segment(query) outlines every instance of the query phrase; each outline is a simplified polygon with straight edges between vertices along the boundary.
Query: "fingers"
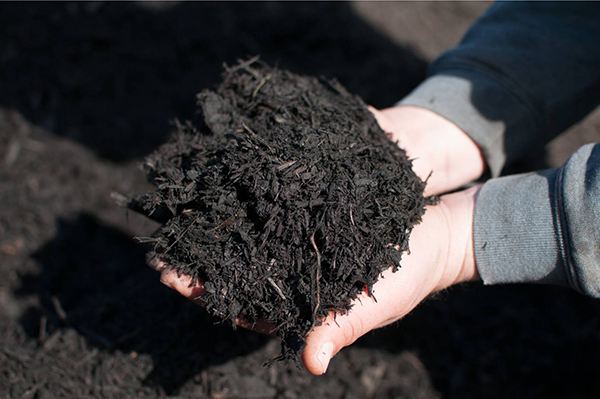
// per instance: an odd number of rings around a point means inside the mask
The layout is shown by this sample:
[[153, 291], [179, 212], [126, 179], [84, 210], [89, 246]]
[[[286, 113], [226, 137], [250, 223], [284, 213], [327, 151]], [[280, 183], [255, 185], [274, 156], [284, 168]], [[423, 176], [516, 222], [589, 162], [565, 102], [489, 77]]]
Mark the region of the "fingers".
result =
[[241, 314], [235, 321], [237, 326], [265, 335], [273, 337], [277, 336], [277, 332], [275, 329], [273, 324], [268, 323], [265, 319], [261, 317], [254, 323], [248, 322]]
[[146, 255], [146, 264], [153, 269], [159, 272], [161, 272], [166, 268], [166, 264], [159, 256], [159, 255], [154, 252], [148, 252]]
[[201, 281], [196, 281], [195, 285], [192, 285], [193, 281], [192, 277], [184, 274], [178, 277], [178, 273], [176, 270], [168, 268], [161, 273], [160, 281], [167, 286], [177, 291], [183, 296], [200, 305], [204, 304], [203, 303], [201, 298], [206, 292]]
[[[381, 327], [397, 320], [404, 315], [419, 302], [412, 300], [419, 296], [412, 293], [410, 287], [404, 287], [403, 292], [409, 295], [403, 299], [397, 297], [396, 277], [389, 269], [384, 271], [373, 293], [377, 296], [377, 301], [363, 293], [354, 303], [352, 309], [345, 315], [336, 315], [332, 312], [323, 322], [310, 333], [307, 339], [307, 345], [301, 357], [308, 371], [318, 376], [325, 373], [332, 358], [343, 348], [350, 345], [363, 335], [372, 330]], [[203, 305], [202, 296], [206, 293], [203, 284], [199, 281], [192, 285], [193, 279], [187, 275], [178, 276], [178, 272], [159, 259], [155, 255], [149, 254], [147, 260], [148, 265], [161, 273], [161, 282], [197, 304]], [[236, 325], [261, 333], [272, 336], [276, 335], [275, 327], [262, 319], [254, 323], [249, 322], [241, 316], [236, 319]], [[405, 277], [410, 277], [412, 268], [405, 268]]]
[[178, 292], [183, 296], [195, 303], [199, 305], [203, 304], [201, 297], [206, 293], [202, 281], [198, 279], [192, 286], [193, 278], [185, 274], [179, 276], [177, 271], [171, 268], [167, 268], [167, 264], [154, 253], [147, 253], [146, 260], [148, 266], [161, 273], [160, 280], [162, 283]]
[[395, 126], [393, 122], [386, 116], [386, 114], [375, 108], [369, 105], [367, 107], [374, 116], [382, 130], [387, 134], [389, 134], [395, 131]]
[[375, 285], [372, 292], [375, 297], [370, 297], [363, 293], [353, 302], [353, 306], [346, 315], [337, 315], [337, 317], [332, 313], [323, 321], [322, 325], [314, 328], [307, 338], [307, 345], [302, 355], [303, 361], [308, 371], [316, 375], [325, 373], [332, 357], [343, 348], [352, 344], [359, 338], [370, 331], [387, 325], [396, 321], [403, 317], [419, 303], [431, 290], [424, 288], [425, 284], [418, 284], [417, 274], [422, 272], [423, 268], [411, 267], [410, 256], [406, 255], [404, 265], [401, 273], [393, 273], [391, 269], [384, 271], [379, 280]]
[[[161, 274], [160, 281], [170, 288], [175, 290], [180, 294], [200, 306], [204, 305], [202, 297], [206, 292], [202, 281], [198, 280], [195, 285], [192, 285], [193, 279], [189, 275], [183, 274], [179, 276], [176, 270], [168, 267], [167, 263], [161, 259], [157, 254], [151, 252], [146, 255], [146, 264]], [[258, 332], [265, 335], [275, 336], [276, 332], [273, 325], [261, 318], [255, 323], [248, 322], [242, 315], [236, 319], [236, 324], [241, 327]]]

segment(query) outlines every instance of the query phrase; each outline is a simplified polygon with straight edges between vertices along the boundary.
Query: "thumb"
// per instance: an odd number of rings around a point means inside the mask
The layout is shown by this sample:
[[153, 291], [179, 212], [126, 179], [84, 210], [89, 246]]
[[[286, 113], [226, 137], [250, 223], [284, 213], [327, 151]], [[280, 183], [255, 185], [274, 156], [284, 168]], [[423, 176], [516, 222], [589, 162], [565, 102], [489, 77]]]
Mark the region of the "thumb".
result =
[[389, 133], [394, 132], [396, 129], [394, 124], [387, 115], [383, 112], [369, 105], [370, 106], [366, 106], [373, 115], [377, 121], [379, 125], [384, 132]]
[[373, 299], [364, 295], [360, 301], [356, 301], [353, 308], [346, 314], [342, 315], [331, 312], [328, 317], [323, 320], [321, 325], [314, 328], [307, 338], [307, 345], [303, 351], [302, 358], [304, 364], [308, 371], [315, 375], [320, 375], [325, 373], [332, 358], [343, 348], [350, 345], [360, 337], [376, 327], [378, 323], [372, 311], [372, 307]]

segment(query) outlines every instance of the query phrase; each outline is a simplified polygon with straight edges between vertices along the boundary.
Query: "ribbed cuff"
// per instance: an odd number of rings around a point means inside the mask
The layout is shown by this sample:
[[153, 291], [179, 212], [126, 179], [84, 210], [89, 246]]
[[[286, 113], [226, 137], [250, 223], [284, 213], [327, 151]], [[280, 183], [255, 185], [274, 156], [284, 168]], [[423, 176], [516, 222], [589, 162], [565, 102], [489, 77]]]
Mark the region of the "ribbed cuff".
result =
[[521, 283], [537, 283], [570, 286], [564, 265], [561, 231], [556, 202], [556, 181], [559, 169], [493, 179], [484, 184], [478, 195], [475, 208], [473, 233], [474, 237], [474, 249], [477, 267], [484, 284]]
[[[458, 69], [447, 69], [427, 79], [406, 97], [397, 104], [415, 106], [431, 110], [455, 124], [475, 141], [481, 148], [493, 178], [499, 176], [511, 153], [517, 153], [536, 128], [535, 118], [531, 118], [531, 114], [524, 102], [503, 84], [491, 77], [489, 73], [473, 69]], [[505, 140], [505, 135], [508, 129], [512, 129], [510, 141]]]

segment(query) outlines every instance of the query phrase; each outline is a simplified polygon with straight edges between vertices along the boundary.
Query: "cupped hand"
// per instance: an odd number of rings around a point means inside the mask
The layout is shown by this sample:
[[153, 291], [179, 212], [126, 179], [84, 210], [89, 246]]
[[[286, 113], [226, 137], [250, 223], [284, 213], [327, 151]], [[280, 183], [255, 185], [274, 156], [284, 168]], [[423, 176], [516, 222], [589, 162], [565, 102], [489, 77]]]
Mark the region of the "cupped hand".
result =
[[404, 254], [401, 263], [401, 268], [395, 273], [388, 269], [373, 287], [373, 294], [377, 301], [363, 293], [361, 300], [354, 300], [352, 309], [345, 315], [329, 316], [309, 334], [302, 358], [306, 367], [312, 374], [324, 374], [332, 357], [343, 348], [350, 345], [360, 337], [370, 331], [390, 324], [405, 316], [429, 295], [458, 283], [478, 279], [473, 252], [472, 227], [475, 198], [480, 187], [478, 186], [461, 192], [442, 196], [438, 205], [428, 207], [421, 223], [414, 228], [409, 240], [410, 251]]
[[[168, 264], [162, 260], [156, 253], [152, 252], [147, 254], [146, 259], [146, 263], [152, 268], [160, 273], [160, 280], [163, 284], [179, 293], [179, 294], [200, 306], [204, 306], [202, 298], [206, 291], [205, 290], [202, 280], [198, 279], [194, 281], [189, 275], [183, 274], [180, 276], [176, 270], [168, 267]], [[256, 323], [250, 323], [241, 316], [236, 319], [236, 325], [248, 329], [267, 335], [274, 336], [275, 332], [274, 326], [260, 318]]]
[[[464, 191], [442, 196], [438, 205], [428, 207], [421, 223], [414, 228], [409, 240], [410, 252], [404, 254], [400, 269], [394, 273], [389, 269], [383, 272], [381, 278], [373, 287], [372, 292], [377, 301], [365, 294], [353, 302], [353, 306], [347, 314], [335, 316], [331, 313], [320, 325], [310, 332], [302, 358], [308, 371], [317, 375], [325, 373], [332, 357], [343, 348], [351, 344], [357, 339], [371, 330], [393, 323], [406, 315], [428, 296], [432, 293], [464, 281], [478, 279], [473, 252], [472, 225], [475, 200], [479, 187], [475, 187]], [[179, 278], [176, 271], [170, 268], [153, 254], [149, 254], [147, 261], [150, 266], [160, 272], [162, 282], [185, 297], [202, 306], [202, 296], [205, 292], [201, 281], [192, 286], [192, 279], [184, 274]], [[273, 327], [264, 321], [252, 325], [239, 318], [236, 322], [241, 326], [264, 334], [273, 335]]]
[[457, 189], [480, 178], [484, 173], [486, 166], [485, 159], [478, 145], [464, 132], [450, 121], [427, 109], [409, 106], [400, 106], [379, 110], [369, 107], [382, 129], [390, 135], [393, 141], [406, 151], [409, 158], [413, 159], [413, 169], [422, 180], [428, 179], [424, 195], [436, 195]]
[[[390, 324], [406, 315], [430, 294], [461, 282], [477, 278], [472, 246], [472, 225], [475, 197], [479, 187], [461, 192], [443, 196], [437, 206], [429, 206], [421, 224], [414, 228], [409, 241], [411, 251], [403, 256], [401, 269], [394, 274], [390, 269], [382, 273], [382, 277], [372, 288], [377, 301], [365, 294], [353, 303], [352, 309], [345, 315], [329, 316], [309, 334], [302, 358], [307, 369], [314, 374], [324, 374], [332, 357], [343, 348], [371, 330]], [[444, 118], [428, 110], [415, 107], [402, 106], [379, 110], [370, 108], [380, 125], [413, 161], [413, 168], [420, 178], [427, 181], [425, 195], [440, 194], [460, 187], [479, 178], [485, 170], [485, 162], [479, 147], [459, 128]], [[149, 265], [161, 273], [161, 282], [202, 307], [202, 297], [205, 291], [201, 280], [192, 285], [192, 279], [185, 275], [179, 276], [175, 270], [170, 268], [154, 254], [150, 254], [147, 260]], [[273, 336], [274, 327], [263, 321], [251, 325], [241, 317], [235, 321], [240, 326]]]

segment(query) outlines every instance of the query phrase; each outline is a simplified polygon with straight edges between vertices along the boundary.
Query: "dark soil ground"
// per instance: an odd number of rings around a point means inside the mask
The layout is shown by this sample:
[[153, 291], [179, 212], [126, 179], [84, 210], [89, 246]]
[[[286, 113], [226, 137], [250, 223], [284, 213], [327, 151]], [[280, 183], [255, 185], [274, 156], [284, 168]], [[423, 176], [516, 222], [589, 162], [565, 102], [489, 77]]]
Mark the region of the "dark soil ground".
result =
[[[195, 93], [218, 82], [222, 61], [232, 63], [251, 54], [298, 73], [336, 77], [350, 90], [377, 107], [390, 106], [423, 78], [428, 60], [455, 42], [487, 4], [469, 3], [245, 4], [136, 4], [132, 3], [38, 4], [0, 4], [0, 322], [0, 398], [162, 397], [255, 398], [484, 398], [592, 398], [600, 394], [597, 364], [600, 357], [600, 303], [566, 290], [550, 287], [512, 286], [500, 287], [462, 286], [427, 301], [401, 322], [368, 335], [334, 359], [326, 376], [314, 377], [292, 366], [261, 367], [263, 360], [279, 354], [279, 342], [248, 331], [233, 331], [159, 283], [156, 274], [143, 264], [146, 250], [130, 237], [151, 234], [159, 225], [115, 207], [109, 195], [112, 190], [131, 195], [150, 189], [138, 167], [142, 158], [167, 139], [173, 117], [184, 119], [193, 116]], [[559, 164], [583, 142], [600, 139], [600, 113], [596, 113], [517, 167], [517, 171]]]

